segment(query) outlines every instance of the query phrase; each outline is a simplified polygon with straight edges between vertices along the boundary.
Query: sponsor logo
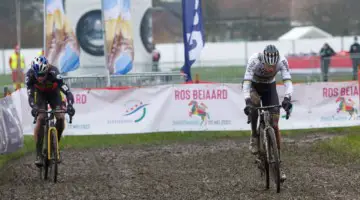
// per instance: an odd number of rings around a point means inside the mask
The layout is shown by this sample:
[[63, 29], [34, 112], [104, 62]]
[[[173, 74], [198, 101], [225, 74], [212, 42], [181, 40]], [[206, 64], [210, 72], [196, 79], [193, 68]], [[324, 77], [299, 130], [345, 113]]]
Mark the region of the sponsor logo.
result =
[[214, 126], [223, 125], [231, 125], [231, 120], [216, 120], [210, 119], [210, 114], [208, 110], [208, 107], [204, 104], [206, 103], [195, 101], [196, 100], [191, 100], [188, 104], [189, 108], [188, 113], [188, 115], [190, 119], [186, 120], [173, 120], [173, 125], [178, 126], [197, 126], [216, 125]]
[[346, 101], [345, 97], [339, 97], [336, 99], [336, 103], [338, 103], [338, 107], [336, 111], [337, 113], [344, 112], [349, 114], [349, 120], [354, 119], [356, 119], [358, 116], [358, 111], [356, 107], [357, 107], [354, 101], [350, 98], [347, 100]]
[[321, 121], [342, 121], [355, 120], [359, 120], [360, 118], [358, 114], [358, 109], [356, 108], [357, 106], [354, 100], [351, 98], [346, 99], [344, 96], [339, 96], [341, 97], [337, 97], [335, 102], [337, 103], [336, 114], [335, 114], [331, 116], [323, 116], [321, 117]]
[[117, 124], [134, 123], [138, 123], [142, 121], [146, 116], [147, 112], [147, 108], [146, 107], [150, 104], [143, 103], [142, 101], [138, 100], [129, 100], [124, 104], [124, 108], [125, 107], [123, 112], [122, 117], [125, 117], [125, 119], [114, 120], [110, 120], [109, 119], [108, 124]]
[[133, 122], [137, 123], [141, 121], [145, 118], [147, 111], [146, 106], [150, 104], [145, 104], [141, 101], [137, 100], [131, 100], [125, 103], [126, 110], [124, 116], [136, 116], [135, 120]]
[[199, 103], [196, 101], [193, 100], [188, 103], [188, 106], [190, 106], [189, 116], [192, 117], [194, 115], [200, 117], [201, 121], [200, 125], [206, 125], [208, 120], [210, 119], [210, 115], [209, 114], [206, 110], [207, 110], [207, 106], [203, 103]]

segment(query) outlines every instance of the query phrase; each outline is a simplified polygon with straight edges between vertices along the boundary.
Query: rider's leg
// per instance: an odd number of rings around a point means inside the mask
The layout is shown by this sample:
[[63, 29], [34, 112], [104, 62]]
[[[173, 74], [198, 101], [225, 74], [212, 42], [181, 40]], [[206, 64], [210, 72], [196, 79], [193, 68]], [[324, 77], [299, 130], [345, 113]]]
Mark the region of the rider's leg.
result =
[[[54, 93], [51, 97], [50, 102], [49, 100], [51, 108], [57, 110], [64, 110], [63, 103], [60, 90], [58, 90], [54, 92]], [[56, 124], [55, 125], [58, 132], [58, 142], [60, 142], [62, 134], [64, 130], [65, 126], [65, 114], [63, 113], [56, 113], [55, 116], [56, 120]]]
[[[257, 110], [253, 109], [251, 112], [251, 114], [252, 120], [251, 118], [252, 124], [251, 122], [252, 135], [253, 137], [258, 136], [257, 132], [257, 128], [258, 114]], [[255, 90], [251, 92], [251, 99], [252, 103], [255, 107], [259, 107], [260, 105], [260, 98], [257, 92]]]
[[56, 116], [56, 128], [58, 132], [58, 142], [60, 142], [61, 137], [65, 127], [65, 114], [63, 113], [56, 113], [55, 118]]
[[281, 137], [281, 136], [278, 124], [279, 122], [280, 110], [278, 109], [273, 109], [271, 112], [271, 124], [274, 129], [276, 137], [277, 142], [277, 146], [279, 150], [280, 153]]
[[[42, 164], [41, 160], [42, 148], [44, 133], [45, 129], [44, 131], [45, 118], [45, 114], [43, 113], [39, 113], [37, 117], [36, 126], [35, 124], [34, 133], [35, 145], [36, 153], [36, 157], [35, 164], [39, 166], [40, 165]], [[35, 104], [37, 105], [38, 109], [44, 109], [46, 106], [44, 97], [41, 93], [37, 92], [35, 94]]]
[[[258, 152], [258, 142], [259, 136], [257, 132], [257, 127], [258, 113], [255, 109], [251, 111], [251, 135], [250, 139], [249, 150], [254, 154]], [[255, 88], [252, 88], [250, 95], [252, 104], [256, 107], [260, 106], [260, 98]]]
[[[64, 110], [63, 105], [62, 99], [61, 95], [60, 90], [56, 90], [49, 101], [50, 105], [53, 110]], [[55, 127], [56, 127], [58, 134], [58, 142], [60, 142], [65, 126], [65, 114], [63, 113], [57, 113], [55, 114], [56, 122]], [[60, 159], [57, 161], [62, 162], [61, 152], [59, 148]]]
[[36, 140], [35, 139], [36, 149], [36, 159], [35, 163], [36, 165], [40, 165], [41, 163], [41, 158], [43, 141], [44, 133], [44, 124], [46, 123], [45, 120], [45, 114], [43, 113], [39, 113], [39, 116], [38, 114], [36, 125], [34, 129], [34, 133]]

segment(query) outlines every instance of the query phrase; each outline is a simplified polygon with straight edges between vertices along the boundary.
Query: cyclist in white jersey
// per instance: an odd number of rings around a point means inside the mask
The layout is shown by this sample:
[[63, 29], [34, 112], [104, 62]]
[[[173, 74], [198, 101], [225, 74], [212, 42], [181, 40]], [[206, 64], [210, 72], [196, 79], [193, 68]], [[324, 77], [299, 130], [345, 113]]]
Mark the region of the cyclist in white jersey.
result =
[[[258, 151], [258, 135], [256, 130], [258, 114], [256, 111], [252, 112], [251, 107], [256, 106], [260, 106], [260, 100], [263, 106], [279, 105], [279, 98], [277, 93], [275, 76], [280, 70], [285, 88], [285, 95], [282, 104], [283, 110], [289, 111], [292, 107], [291, 100], [291, 96], [293, 92], [293, 88], [287, 59], [279, 54], [279, 52], [274, 45], [267, 45], [263, 52], [252, 55], [249, 59], [244, 77], [243, 89], [246, 105], [244, 111], [247, 116], [251, 113], [251, 129], [252, 129], [249, 147], [250, 151], [255, 155]], [[280, 154], [280, 134], [278, 124], [280, 112], [280, 108], [274, 108], [269, 112], [271, 113], [272, 123], [277, 139], [277, 145], [279, 149], [279, 156]], [[286, 178], [285, 173], [281, 169], [281, 178], [283, 182]]]

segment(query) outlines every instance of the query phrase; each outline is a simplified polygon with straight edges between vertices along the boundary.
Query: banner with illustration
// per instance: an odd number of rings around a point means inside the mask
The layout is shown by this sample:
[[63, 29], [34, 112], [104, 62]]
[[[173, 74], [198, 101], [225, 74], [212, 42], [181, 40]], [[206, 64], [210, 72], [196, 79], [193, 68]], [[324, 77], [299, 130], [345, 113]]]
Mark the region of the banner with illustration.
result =
[[44, 22], [45, 36], [44, 52], [50, 63], [55, 66], [58, 67], [61, 73], [66, 73], [78, 69], [80, 62], [79, 55], [80, 57], [80, 47], [73, 29], [69, 20], [66, 16], [64, 8], [63, 0], [45, 0]]
[[133, 37], [133, 33], [131, 13], [131, 0], [103, 0], [102, 5], [105, 34], [105, 39], [106, 41], [104, 46], [105, 52], [106, 64], [110, 74], [119, 74], [124, 75], [131, 71], [133, 67], [134, 54]]
[[8, 97], [10, 96], [0, 99], [0, 154], [5, 154], [14, 152], [23, 147], [24, 142], [22, 126], [20, 119], [17, 112], [16, 111], [15, 105], [11, 97]]
[[[118, 90], [98, 89], [94, 90], [74, 89], [74, 93], [76, 114], [73, 119], [73, 124], [67, 124], [65, 135], [119, 134], [184, 131], [227, 131], [250, 130], [250, 126], [247, 122], [247, 117], [243, 111], [245, 105], [241, 84], [185, 84], [183, 85], [170, 85], [132, 89]], [[285, 120], [285, 112], [281, 109], [280, 130], [319, 128], [353, 126], [360, 124], [359, 107], [359, 89], [357, 83], [353, 82], [330, 83], [294, 84], [293, 109], [289, 120]], [[32, 134], [33, 127], [30, 107], [28, 106], [26, 89], [22, 89], [20, 93], [16, 91], [12, 96], [23, 126], [24, 134]], [[284, 86], [279, 85], [277, 89], [281, 103], [284, 93]]]

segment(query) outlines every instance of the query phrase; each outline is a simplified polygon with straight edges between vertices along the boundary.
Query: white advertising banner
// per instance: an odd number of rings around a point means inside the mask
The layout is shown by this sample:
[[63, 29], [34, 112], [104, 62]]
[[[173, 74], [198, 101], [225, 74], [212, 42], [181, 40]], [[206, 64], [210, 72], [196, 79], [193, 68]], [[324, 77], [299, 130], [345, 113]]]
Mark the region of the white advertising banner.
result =
[[[124, 90], [95, 89], [89, 90], [77, 89], [73, 90], [75, 98], [75, 105], [76, 113], [73, 119], [73, 124], [66, 125], [65, 135], [112, 134], [140, 133], [153, 132], [224, 130], [250, 130], [250, 125], [246, 124], [247, 118], [243, 112], [245, 105], [240, 84], [186, 84], [184, 85], [172, 85]], [[298, 129], [351, 126], [360, 124], [360, 118], [358, 114], [359, 98], [358, 82], [340, 82], [337, 83], [294, 84], [293, 110], [289, 120], [285, 120], [285, 112], [281, 110], [280, 128], [284, 130], [289, 129]], [[32, 134], [34, 126], [25, 90], [22, 90], [20, 94], [15, 92], [12, 96], [23, 125], [24, 134]], [[278, 89], [280, 104], [283, 98], [284, 87], [279, 84]]]

